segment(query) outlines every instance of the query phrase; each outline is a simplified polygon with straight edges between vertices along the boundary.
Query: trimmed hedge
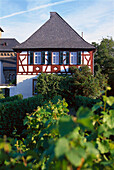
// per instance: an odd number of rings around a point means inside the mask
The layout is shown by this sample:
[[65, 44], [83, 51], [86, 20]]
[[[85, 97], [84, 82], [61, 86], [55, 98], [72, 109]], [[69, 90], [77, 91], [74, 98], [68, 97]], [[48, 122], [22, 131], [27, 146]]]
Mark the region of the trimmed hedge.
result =
[[82, 96], [77, 96], [76, 95], [75, 100], [74, 106], [76, 111], [80, 108], [79, 107], [83, 106], [84, 107], [92, 108], [94, 104], [95, 104], [101, 101], [99, 100], [101, 99], [92, 99], [88, 97]]
[[7, 97], [2, 99], [0, 99], [0, 103], [8, 102], [16, 100], [22, 100], [23, 99], [23, 95], [21, 94], [17, 94], [19, 95], [15, 95], [11, 97]]
[[38, 95], [33, 97], [21, 100], [17, 100], [8, 102], [0, 103], [0, 135], [3, 135], [12, 136], [12, 131], [13, 133], [14, 129], [17, 129], [17, 134], [21, 134], [23, 129], [26, 128], [23, 125], [23, 119], [25, 118], [26, 114], [26, 113], [30, 113], [34, 111], [37, 107], [37, 106], [41, 106], [43, 102], [43, 97], [42, 95]]

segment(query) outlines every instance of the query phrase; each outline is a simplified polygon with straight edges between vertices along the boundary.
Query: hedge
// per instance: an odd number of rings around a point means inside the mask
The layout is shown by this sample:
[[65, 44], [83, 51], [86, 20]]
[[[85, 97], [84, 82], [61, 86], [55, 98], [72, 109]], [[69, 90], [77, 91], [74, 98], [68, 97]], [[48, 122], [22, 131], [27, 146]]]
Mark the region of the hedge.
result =
[[98, 103], [99, 101], [100, 103], [100, 99], [92, 99], [88, 97], [82, 96], [76, 96], [75, 99], [75, 108], [76, 112], [79, 108], [79, 107], [83, 106], [84, 107], [92, 108], [94, 104]]
[[8, 102], [16, 100], [20, 100], [23, 99], [23, 95], [21, 94], [17, 94], [19, 95], [15, 95], [11, 97], [7, 97], [2, 99], [0, 99], [0, 103]]
[[23, 124], [23, 120], [26, 115], [26, 113], [30, 113], [34, 111], [37, 107], [37, 106], [41, 106], [41, 105], [43, 101], [43, 97], [42, 95], [38, 95], [27, 99], [11, 101], [9, 102], [0, 103], [0, 133], [1, 137], [3, 135], [12, 136], [12, 131], [13, 133], [14, 129], [17, 129], [17, 134], [21, 134], [21, 133], [24, 128]]

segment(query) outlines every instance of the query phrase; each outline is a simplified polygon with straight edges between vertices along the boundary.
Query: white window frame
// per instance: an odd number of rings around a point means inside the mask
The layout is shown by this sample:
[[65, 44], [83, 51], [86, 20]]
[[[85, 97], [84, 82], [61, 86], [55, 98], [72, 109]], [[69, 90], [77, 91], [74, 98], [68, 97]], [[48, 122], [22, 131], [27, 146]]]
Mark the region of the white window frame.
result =
[[66, 62], [66, 51], [63, 51], [63, 63], [65, 66]]
[[45, 51], [45, 64], [48, 64], [48, 51]]
[[[59, 52], [52, 52], [52, 63], [53, 65], [59, 65]], [[54, 59], [54, 58], [56, 58]], [[55, 61], [54, 61], [55, 60]]]
[[[41, 64], [41, 52], [34, 52], [34, 64]], [[37, 57], [38, 58], [36, 58], [36, 57]], [[37, 59], [37, 62], [36, 60]], [[38, 62], [38, 60], [39, 60], [39, 61]]]
[[70, 52], [70, 64], [73, 65], [77, 65], [77, 52]]

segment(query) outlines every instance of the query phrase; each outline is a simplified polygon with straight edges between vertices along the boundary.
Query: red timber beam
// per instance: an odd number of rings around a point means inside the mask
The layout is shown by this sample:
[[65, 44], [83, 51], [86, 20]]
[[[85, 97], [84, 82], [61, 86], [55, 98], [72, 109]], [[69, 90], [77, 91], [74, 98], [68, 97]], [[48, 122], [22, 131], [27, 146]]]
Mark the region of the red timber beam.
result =
[[18, 51], [17, 56], [17, 65], [16, 74], [18, 74], [19, 70], [19, 57], [20, 53]]
[[93, 51], [90, 51], [90, 53], [91, 65], [90, 63], [92, 73], [94, 74], [94, 71], [93, 66], [94, 68], [93, 63]]

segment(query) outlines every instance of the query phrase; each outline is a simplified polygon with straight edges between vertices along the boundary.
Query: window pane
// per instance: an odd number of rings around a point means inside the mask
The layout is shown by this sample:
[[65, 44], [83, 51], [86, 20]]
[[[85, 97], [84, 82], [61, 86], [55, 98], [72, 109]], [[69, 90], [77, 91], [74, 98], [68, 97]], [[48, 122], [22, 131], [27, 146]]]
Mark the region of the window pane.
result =
[[53, 52], [53, 64], [59, 64], [59, 52]]
[[40, 56], [38, 56], [38, 63], [40, 63], [41, 59], [40, 60]]
[[35, 62], [37, 65], [37, 56], [35, 56]]
[[73, 56], [71, 56], [71, 64], [73, 64]]
[[55, 63], [55, 56], [53, 56], [53, 63]]
[[41, 52], [36, 52], [34, 53], [35, 59], [35, 64], [41, 64]]
[[77, 52], [71, 52], [71, 64], [75, 64], [73, 65], [77, 64]]

